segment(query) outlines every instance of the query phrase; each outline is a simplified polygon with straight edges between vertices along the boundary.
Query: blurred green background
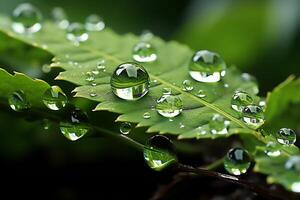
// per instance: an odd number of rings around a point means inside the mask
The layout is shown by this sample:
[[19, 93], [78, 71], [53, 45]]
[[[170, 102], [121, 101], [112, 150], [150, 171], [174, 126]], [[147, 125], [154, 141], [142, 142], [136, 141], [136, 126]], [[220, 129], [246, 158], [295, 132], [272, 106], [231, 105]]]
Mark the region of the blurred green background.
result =
[[[242, 1], [224, 0], [185, 0], [169, 1], [153, 0], [149, 1], [129, 0], [124, 1], [108, 0], [87, 1], [73, 0], [32, 0], [27, 1], [40, 8], [45, 17], [49, 17], [52, 8], [58, 6], [64, 8], [70, 20], [83, 22], [87, 15], [94, 13], [101, 15], [107, 26], [119, 33], [132, 32], [139, 35], [145, 30], [149, 30], [156, 35], [168, 40], [176, 40], [187, 45], [196, 50], [205, 49], [215, 51], [221, 54], [229, 65], [235, 65], [243, 71], [248, 72], [257, 77], [260, 88], [260, 94], [263, 96], [291, 74], [300, 75], [300, 0], [246, 0]], [[33, 178], [35, 182], [52, 181], [57, 181], [57, 186], [53, 186], [54, 199], [85, 199], [80, 196], [87, 198], [88, 194], [99, 197], [108, 194], [112, 197], [108, 199], [132, 197], [136, 193], [133, 189], [143, 184], [141, 199], [148, 199], [159, 184], [169, 180], [168, 176], [155, 173], [150, 171], [143, 162], [142, 154], [134, 149], [109, 138], [86, 138], [74, 143], [67, 141], [59, 134], [57, 125], [52, 125], [49, 130], [44, 130], [40, 121], [16, 119], [14, 113], [1, 108], [5, 112], [0, 112], [0, 123], [2, 130], [0, 134], [0, 157], [3, 163], [1, 171], [8, 171], [6, 182], [13, 187], [18, 181], [18, 186], [26, 185], [26, 180]], [[35, 77], [40, 77], [52, 83], [63, 85], [71, 90], [72, 85], [65, 83], [52, 81], [57, 71], [45, 75], [40, 71], [41, 66], [50, 62], [50, 56], [15, 41], [9, 42], [4, 35], [0, 35], [0, 64], [10, 71], [14, 70], [23, 72]], [[0, 0], [0, 13], [10, 14], [16, 6], [25, 1], [17, 0]], [[113, 130], [118, 130], [118, 124], [112, 124], [115, 114], [104, 113], [95, 115], [99, 123], [107, 123]], [[139, 129], [132, 136], [142, 141], [143, 130]], [[108, 193], [107, 188], [119, 190], [121, 195]], [[192, 159], [199, 158], [195, 163], [203, 162], [203, 157], [191, 155]], [[94, 106], [89, 103], [79, 101], [88, 109]], [[98, 186], [88, 182], [89, 177], [100, 184]], [[135, 182], [131, 185], [125, 185], [131, 181]], [[47, 188], [41, 191], [49, 193]], [[106, 183], [107, 187], [99, 186]]]

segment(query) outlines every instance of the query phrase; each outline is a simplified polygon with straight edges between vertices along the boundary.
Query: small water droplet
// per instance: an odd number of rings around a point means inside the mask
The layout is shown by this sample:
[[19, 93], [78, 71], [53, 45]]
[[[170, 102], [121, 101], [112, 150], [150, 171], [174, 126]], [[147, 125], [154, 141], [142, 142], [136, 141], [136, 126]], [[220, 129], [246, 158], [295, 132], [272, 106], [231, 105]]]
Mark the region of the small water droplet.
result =
[[200, 136], [198, 137], [205, 135], [209, 133], [208, 129], [203, 126], [199, 126], [199, 128], [198, 126], [196, 132], [197, 130], [197, 136]]
[[280, 156], [281, 152], [279, 149], [278, 145], [274, 142], [268, 142], [264, 151], [266, 155], [268, 155], [270, 157], [275, 157]]
[[30, 106], [29, 102], [28, 102], [25, 94], [22, 90], [18, 90], [18, 91], [12, 93], [8, 98], [8, 102], [11, 108], [15, 111], [19, 112], [27, 110], [31, 107]]
[[133, 47], [132, 54], [134, 60], [138, 62], [152, 62], [156, 60], [157, 58], [156, 50], [150, 43], [144, 42], [139, 42]]
[[121, 123], [120, 127], [120, 131], [121, 133], [126, 135], [130, 133], [131, 129], [131, 123], [126, 122], [122, 122], [124, 123]]
[[42, 121], [42, 125], [44, 130], [48, 130], [50, 127], [50, 121], [47, 119], [43, 119]]
[[89, 128], [82, 123], [86, 123], [88, 121], [87, 116], [84, 112], [83, 113], [80, 109], [76, 108], [77, 109], [72, 110], [70, 114], [70, 121], [66, 122], [61, 122], [60, 125], [60, 129], [62, 134], [68, 139], [72, 141], [75, 141], [83, 137], [89, 130]]
[[293, 156], [292, 156], [287, 160], [285, 164], [285, 168], [288, 170], [292, 170], [298, 172], [300, 172], [300, 157], [299, 155], [295, 155]]
[[163, 94], [168, 95], [172, 94], [172, 92], [171, 88], [163, 88], [162, 91]]
[[97, 69], [93, 69], [95, 70], [92, 70], [92, 72], [94, 75], [98, 75], [100, 73]]
[[147, 144], [144, 149], [144, 157], [145, 161], [150, 168], [156, 171], [160, 171], [172, 165], [177, 162], [177, 157], [176, 157], [174, 149], [173, 144], [167, 137], [161, 135], [157, 135], [152, 137], [148, 140]]
[[42, 67], [42, 71], [45, 73], [49, 73], [51, 70], [51, 68], [49, 64], [44, 64]]
[[80, 42], [84, 42], [89, 39], [87, 38], [89, 37], [88, 34], [85, 29], [83, 25], [79, 23], [75, 22], [70, 24], [67, 29], [67, 38], [68, 40], [73, 42], [75, 45], [79, 45]]
[[146, 70], [140, 65], [136, 63], [128, 62], [120, 65], [116, 68], [111, 78], [110, 85], [111, 83], [112, 90], [115, 95], [122, 99], [129, 100], [137, 100], [141, 98], [147, 94], [149, 90], [150, 82], [149, 76]]
[[154, 87], [158, 85], [158, 82], [155, 78], [154, 80], [151, 80], [150, 83], [150, 87]]
[[182, 90], [185, 91], [192, 91], [194, 88], [191, 82], [192, 81], [186, 80], [185, 79], [182, 83]]
[[225, 83], [224, 86], [225, 88], [229, 88], [229, 84]]
[[149, 112], [145, 112], [143, 115], [143, 118], [146, 119], [150, 119], [151, 117], [150, 113]]
[[177, 96], [167, 94], [162, 96], [157, 100], [156, 109], [159, 114], [165, 117], [171, 118], [174, 117], [178, 116], [182, 111], [183, 105], [181, 98]]
[[181, 129], [186, 127], [185, 126], [183, 123], [182, 123], [180, 123], [179, 126]]
[[192, 78], [197, 81], [209, 83], [216, 82], [220, 81], [222, 76], [225, 76], [226, 65], [223, 59], [216, 53], [205, 50], [201, 50], [203, 51], [197, 51], [193, 56], [191, 61], [189, 65], [189, 73]]
[[97, 83], [93, 82], [90, 84], [94, 87], [97, 86]]
[[207, 97], [206, 96], [206, 95], [204, 91], [200, 89], [197, 93], [196, 95], [201, 98]]
[[245, 106], [242, 112], [243, 114], [243, 121], [247, 124], [251, 126], [258, 127], [256, 126], [261, 126], [264, 122], [264, 116], [262, 108], [260, 106], [252, 105], [247, 105], [249, 106]]
[[54, 7], [51, 13], [52, 18], [54, 21], [59, 27], [59, 28], [63, 29], [67, 29], [68, 25], [69, 27], [69, 22], [66, 14], [63, 8], [59, 7], [55, 7], [55, 9]]
[[259, 102], [259, 107], [260, 105], [265, 112], [266, 107], [266, 103], [265, 99], [261, 99]]
[[249, 155], [247, 151], [243, 149], [239, 148], [232, 148], [234, 149], [230, 149], [226, 156], [224, 160], [224, 166], [227, 172], [234, 175], [240, 175], [246, 173], [250, 166], [250, 164], [251, 164]]
[[296, 141], [296, 134], [292, 129], [286, 128], [281, 128], [277, 133], [276, 137], [278, 142], [281, 144], [286, 145], [291, 145], [295, 143]]
[[89, 97], [97, 97], [98, 96], [97, 93], [93, 92], [92, 91], [89, 95], [91, 96]]
[[13, 21], [12, 26], [13, 31], [17, 33], [24, 34], [29, 34], [37, 32], [42, 28], [41, 22], [42, 20], [42, 16], [40, 12], [37, 8], [32, 5], [28, 3], [23, 3], [19, 5], [18, 5], [13, 12], [12, 17]]
[[105, 24], [102, 18], [99, 16], [95, 14], [92, 14], [87, 17], [85, 22], [85, 26], [88, 31], [100, 31], [104, 29], [105, 28]]
[[210, 132], [213, 134], [218, 134], [222, 135], [223, 134], [227, 134], [228, 132], [229, 121], [225, 120], [226, 119], [222, 116], [218, 114], [214, 114], [212, 118], [209, 123]]
[[96, 79], [95, 78], [93, 73], [88, 71], [87, 73], [86, 71], [86, 79], [84, 79], [88, 82], [92, 82]]
[[236, 91], [232, 97], [231, 102], [231, 107], [235, 110], [239, 112], [242, 112], [245, 107], [253, 103], [253, 99], [252, 98], [248, 93], [241, 91]]
[[67, 103], [67, 97], [64, 92], [63, 92], [59, 86], [52, 86], [52, 87], [46, 90], [43, 96], [43, 102], [49, 109], [54, 110], [59, 110], [65, 107]]

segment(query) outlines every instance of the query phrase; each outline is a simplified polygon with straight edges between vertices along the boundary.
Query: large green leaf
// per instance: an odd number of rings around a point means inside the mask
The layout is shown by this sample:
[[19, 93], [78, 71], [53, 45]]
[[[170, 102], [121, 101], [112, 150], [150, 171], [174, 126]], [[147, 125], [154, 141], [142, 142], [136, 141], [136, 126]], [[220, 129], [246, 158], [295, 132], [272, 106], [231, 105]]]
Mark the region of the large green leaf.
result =
[[[1, 17], [1, 31], [10, 36], [29, 44], [43, 49], [54, 55], [52, 67], [62, 67], [65, 71], [59, 74], [57, 79], [68, 81], [80, 86], [75, 89], [76, 97], [82, 97], [101, 102], [94, 110], [107, 110], [121, 114], [117, 121], [129, 121], [138, 123], [138, 126], [149, 126], [148, 132], [153, 132], [168, 133], [177, 135], [181, 138], [206, 137], [213, 137], [228, 136], [235, 133], [252, 131], [239, 118], [239, 114], [232, 110], [230, 104], [233, 92], [237, 89], [245, 90], [254, 95], [256, 84], [251, 81], [245, 81], [238, 70], [233, 67], [229, 68], [223, 81], [214, 84], [200, 83], [196, 82], [189, 77], [187, 67], [193, 53], [192, 49], [173, 41], [167, 43], [156, 37], [151, 40], [157, 50], [158, 60], [152, 63], [143, 64], [150, 76], [152, 81], [156, 80], [158, 84], [150, 89], [150, 93], [145, 97], [138, 101], [132, 102], [122, 100], [116, 97], [111, 91], [110, 84], [110, 76], [118, 64], [132, 60], [131, 50], [133, 46], [141, 39], [131, 34], [121, 36], [108, 29], [101, 32], [90, 32], [88, 41], [83, 43], [77, 47], [67, 40], [65, 32], [61, 30], [54, 24], [50, 22], [44, 24], [42, 31], [30, 36], [14, 33], [11, 29], [11, 22], [7, 18]], [[173, 93], [179, 95], [183, 101], [184, 105], [183, 113], [171, 121], [157, 114], [155, 110], [151, 109], [155, 104], [156, 100], [162, 95], [162, 89], [166, 87], [171, 88]], [[226, 118], [231, 121], [232, 130], [229, 134], [219, 135], [199, 135], [197, 127], [207, 124], [215, 113], [222, 115]], [[106, 73], [100, 73], [96, 79], [97, 86], [93, 87], [86, 80], [86, 73], [96, 68], [97, 63], [103, 59], [106, 61]], [[191, 92], [185, 92], [181, 90], [183, 80], [191, 80], [195, 89]], [[205, 91], [207, 96], [203, 99], [195, 96], [200, 89]], [[143, 119], [143, 113], [148, 112], [152, 115], [150, 119]], [[92, 92], [97, 94], [96, 98], [89, 96]], [[224, 87], [226, 83], [230, 87]]]

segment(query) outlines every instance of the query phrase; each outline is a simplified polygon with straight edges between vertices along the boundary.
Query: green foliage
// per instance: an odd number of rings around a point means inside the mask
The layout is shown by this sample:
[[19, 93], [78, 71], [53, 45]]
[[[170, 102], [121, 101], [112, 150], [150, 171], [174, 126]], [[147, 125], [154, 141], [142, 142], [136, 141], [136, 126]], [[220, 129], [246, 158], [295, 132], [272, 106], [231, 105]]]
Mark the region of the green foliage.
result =
[[[120, 114], [116, 121], [126, 121], [136, 123], [138, 127], [149, 127], [146, 132], [158, 132], [162, 134], [173, 134], [180, 139], [189, 138], [210, 138], [227, 137], [233, 134], [241, 134], [244, 142], [250, 149], [252, 156], [257, 163], [255, 170], [270, 175], [269, 180], [283, 184], [287, 189], [291, 189], [290, 183], [300, 179], [292, 179], [289, 171], [282, 170], [284, 159], [280, 157], [271, 159], [257, 153], [255, 146], [264, 149], [267, 142], [276, 140], [273, 134], [268, 133], [269, 137], [264, 137], [264, 132], [248, 126], [241, 120], [240, 114], [231, 109], [231, 100], [233, 93], [237, 90], [244, 90], [253, 96], [255, 103], [259, 102], [255, 81], [245, 80], [239, 71], [234, 67], [229, 67], [223, 80], [217, 83], [209, 84], [195, 82], [188, 74], [188, 64], [193, 54], [191, 49], [174, 41], [166, 42], [157, 37], [152, 38], [151, 42], [156, 49], [158, 58], [155, 62], [143, 64], [150, 76], [152, 83], [149, 94], [137, 101], [125, 101], [118, 98], [111, 92], [110, 81], [111, 74], [118, 65], [132, 60], [132, 47], [141, 40], [132, 34], [118, 35], [109, 29], [99, 32], [90, 32], [88, 41], [76, 46], [67, 40], [65, 32], [50, 22], [45, 22], [41, 31], [32, 36], [17, 34], [11, 31], [11, 21], [3, 15], [0, 19], [0, 31], [13, 39], [21, 41], [37, 48], [42, 49], [54, 56], [52, 66], [65, 70], [58, 75], [56, 79], [70, 82], [78, 86], [74, 90], [75, 96], [91, 100], [99, 103], [93, 111], [108, 111]], [[0, 86], [0, 98], [5, 99], [12, 92], [16, 90], [22, 90], [28, 95], [28, 99], [34, 107], [41, 107], [41, 97], [49, 85], [41, 80], [33, 80], [18, 72], [14, 77], [2, 69], [0, 75], [1, 80], [6, 80]], [[284, 109], [288, 102], [299, 102], [299, 97], [295, 98], [291, 95], [285, 94], [297, 92], [299, 81], [288, 80], [268, 96], [267, 119], [272, 119], [283, 111], [281, 110], [274, 111], [279, 104]], [[153, 109], [164, 88], [170, 88], [173, 94], [178, 95], [183, 101], [183, 112], [172, 121], [161, 116]], [[208, 127], [215, 113], [230, 121], [229, 134], [199, 134], [199, 126]], [[106, 69], [95, 76], [96, 86], [92, 86], [90, 81], [86, 81], [88, 74], [95, 69], [101, 60], [105, 60]], [[292, 155], [299, 154], [299, 150], [295, 145], [281, 148], [285, 159]], [[182, 83], [185, 79], [191, 81], [194, 89], [190, 92], [182, 90]], [[198, 90], [203, 90], [207, 97], [201, 98], [197, 96]], [[278, 168], [270, 169], [273, 162], [280, 165]], [[143, 116], [146, 112], [150, 114], [150, 118], [146, 119]], [[287, 95], [286, 99], [281, 102], [282, 95]], [[283, 175], [274, 177], [278, 171]]]

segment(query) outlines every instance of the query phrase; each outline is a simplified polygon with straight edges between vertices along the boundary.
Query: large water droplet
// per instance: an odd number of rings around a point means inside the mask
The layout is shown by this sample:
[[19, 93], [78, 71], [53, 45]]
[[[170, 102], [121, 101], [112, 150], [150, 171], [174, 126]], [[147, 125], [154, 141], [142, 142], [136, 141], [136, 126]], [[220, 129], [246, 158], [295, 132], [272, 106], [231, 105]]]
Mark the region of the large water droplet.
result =
[[285, 164], [285, 168], [288, 170], [292, 170], [295, 171], [300, 172], [300, 156], [298, 155], [294, 156], [292, 156], [287, 160]]
[[67, 97], [64, 93], [59, 86], [52, 86], [52, 87], [46, 90], [43, 97], [43, 102], [49, 109], [54, 110], [59, 110], [65, 107], [67, 103]]
[[226, 119], [222, 116], [218, 114], [214, 114], [212, 118], [209, 123], [210, 131], [213, 134], [227, 134], [228, 132], [228, 127], [230, 123], [228, 120], [224, 120]]
[[249, 106], [245, 106], [242, 112], [243, 114], [243, 121], [247, 124], [251, 126], [258, 127], [256, 126], [261, 126], [264, 122], [264, 116], [262, 108], [260, 106], [252, 105], [247, 105]]
[[247, 106], [253, 103], [253, 99], [252, 98], [248, 93], [241, 91], [236, 91], [234, 95], [232, 97], [231, 103], [231, 107], [235, 110], [239, 112], [242, 112], [245, 107], [246, 106]]
[[15, 111], [19, 112], [24, 111], [30, 108], [30, 106], [29, 102], [28, 102], [25, 94], [22, 90], [18, 90], [18, 91], [12, 93], [8, 98], [8, 102], [11, 108]]
[[246, 173], [250, 166], [250, 164], [251, 164], [249, 155], [247, 151], [243, 149], [239, 148], [232, 148], [234, 149], [230, 149], [226, 156], [224, 160], [224, 166], [227, 172], [234, 175], [240, 175]]
[[61, 122], [60, 125], [60, 129], [63, 135], [68, 139], [72, 141], [75, 141], [83, 137], [89, 130], [89, 128], [82, 123], [86, 123], [88, 121], [87, 116], [86, 114], [79, 109], [74, 109], [76, 110], [71, 111], [70, 116], [70, 121], [68, 122]]
[[131, 129], [131, 123], [126, 122], [122, 122], [124, 123], [121, 123], [120, 127], [120, 131], [122, 134], [126, 134], [125, 135], [130, 133]]
[[139, 42], [133, 47], [132, 54], [134, 60], [140, 62], [152, 62], [156, 60], [157, 58], [156, 50], [150, 43], [144, 42]]
[[277, 133], [276, 137], [278, 142], [281, 144], [286, 145], [291, 145], [295, 143], [296, 141], [296, 134], [292, 129], [286, 128], [281, 128]]
[[41, 23], [42, 19], [42, 16], [40, 12], [37, 8], [32, 5], [28, 3], [25, 3], [18, 5], [13, 12], [12, 17], [13, 21], [12, 25], [12, 29], [17, 33], [23, 34], [24, 33], [34, 33], [39, 31], [42, 27]]
[[104, 29], [105, 28], [105, 24], [102, 18], [99, 16], [95, 14], [93, 14], [87, 17], [85, 22], [85, 26], [88, 31], [100, 31]]
[[222, 58], [216, 53], [205, 50], [201, 50], [203, 51], [198, 51], [194, 54], [190, 63], [189, 64], [189, 73], [192, 78], [197, 81], [202, 82], [216, 82], [220, 81], [221, 77], [225, 76], [226, 64]]
[[173, 164], [177, 162], [177, 158], [174, 152], [174, 148], [172, 143], [167, 137], [160, 135], [156, 135], [149, 139], [148, 143], [147, 144], [144, 149], [144, 158], [148, 166], [152, 169], [156, 171], [160, 171]]
[[70, 24], [67, 29], [67, 39], [71, 41], [76, 45], [77, 45], [81, 42], [86, 42], [84, 41], [88, 40], [88, 33], [87, 33], [85, 28], [82, 24], [75, 22]]
[[191, 82], [192, 81], [186, 80], [185, 79], [182, 83], [182, 90], [185, 91], [192, 91], [194, 88]]
[[182, 111], [183, 105], [181, 98], [177, 96], [167, 94], [162, 96], [157, 100], [156, 109], [159, 114], [165, 117], [171, 118], [174, 117], [178, 116]]
[[69, 26], [69, 22], [66, 14], [64, 10], [62, 10], [64, 9], [60, 7], [56, 7], [52, 10], [51, 14], [54, 21], [59, 27], [59, 28], [64, 29], [65, 29]]
[[279, 148], [275, 142], [268, 142], [264, 151], [266, 155], [270, 156], [271, 157], [275, 157], [280, 156], [281, 152], [279, 149]]
[[149, 76], [146, 70], [140, 65], [136, 63], [128, 62], [120, 65], [116, 68], [112, 76], [110, 81], [113, 93], [117, 96], [122, 99], [129, 100], [137, 100], [141, 98], [148, 93], [150, 84], [150, 81]]

